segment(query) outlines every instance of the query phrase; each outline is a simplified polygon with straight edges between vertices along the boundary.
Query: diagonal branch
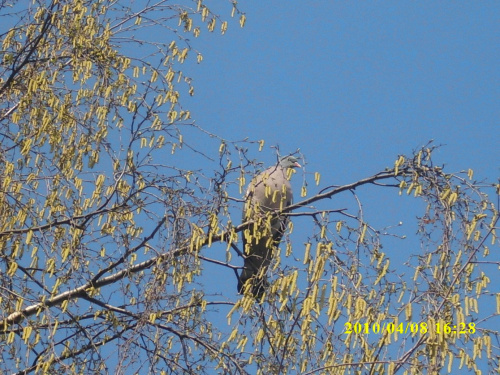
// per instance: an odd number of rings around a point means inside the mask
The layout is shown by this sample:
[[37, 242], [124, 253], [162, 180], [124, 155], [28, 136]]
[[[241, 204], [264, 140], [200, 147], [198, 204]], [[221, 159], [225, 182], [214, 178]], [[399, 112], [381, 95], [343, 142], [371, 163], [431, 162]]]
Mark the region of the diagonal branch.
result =
[[[11, 74], [10, 75], [0, 89], [0, 96], [8, 89], [11, 84], [14, 80], [17, 74], [22, 70], [24, 66], [28, 64], [32, 55], [37, 51], [38, 46], [45, 36], [46, 33], [52, 24], [53, 12], [54, 7], [59, 2], [53, 1], [50, 7], [47, 12], [45, 19], [40, 31], [39, 35], [31, 41], [28, 41], [26, 45], [22, 48], [24, 50], [29, 49], [26, 54], [23, 60], [16, 66], [14, 61]], [[19, 53], [21, 54], [24, 52], [22, 51]], [[20, 58], [20, 55], [16, 56]]]
[[[124, 262], [129, 255], [143, 247], [146, 246], [147, 242], [153, 239], [167, 218], [165, 217], [157, 223], [153, 230], [140, 244], [126, 252], [122, 257], [112, 264], [99, 272], [93, 279], [79, 287], [73, 289], [59, 294], [42, 302], [32, 305], [11, 314], [0, 323], [4, 327], [21, 322], [25, 318], [33, 315], [43, 308], [59, 305], [65, 301], [87, 296], [87, 291], [100, 288], [114, 283], [131, 275], [142, 271], [162, 262], [172, 257], [177, 257], [192, 251], [198, 251], [210, 243], [219, 241], [232, 242], [232, 234], [240, 232], [247, 228], [252, 222], [243, 223], [238, 226], [216, 235], [206, 236], [195, 244], [186, 245], [175, 250], [164, 253], [137, 264], [118, 271], [108, 276], [102, 277], [107, 273], [111, 271]], [[342, 192], [352, 190], [363, 185], [386, 179], [391, 179], [395, 177], [394, 170], [388, 170], [350, 184], [330, 189], [323, 193], [319, 194], [287, 207], [281, 212], [276, 213], [276, 215], [285, 214], [294, 210], [305, 206], [317, 201], [329, 198]], [[405, 169], [400, 169], [400, 172], [405, 172]]]

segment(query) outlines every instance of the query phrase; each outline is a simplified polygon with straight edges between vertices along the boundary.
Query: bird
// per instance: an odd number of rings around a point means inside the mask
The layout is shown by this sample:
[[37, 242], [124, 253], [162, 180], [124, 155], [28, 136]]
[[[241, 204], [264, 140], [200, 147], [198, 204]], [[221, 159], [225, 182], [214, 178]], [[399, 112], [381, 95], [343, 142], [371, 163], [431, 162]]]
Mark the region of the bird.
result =
[[292, 169], [302, 167], [293, 155], [282, 157], [277, 164], [268, 168], [254, 178], [250, 183], [246, 192], [243, 213], [243, 223], [252, 221], [248, 228], [243, 231], [244, 266], [238, 281], [238, 292], [243, 295], [247, 291], [257, 298], [261, 297], [267, 285], [265, 275], [271, 261], [273, 248], [278, 246], [286, 229], [288, 216], [275, 215], [293, 203], [293, 195], [291, 185], [289, 180], [293, 172]]

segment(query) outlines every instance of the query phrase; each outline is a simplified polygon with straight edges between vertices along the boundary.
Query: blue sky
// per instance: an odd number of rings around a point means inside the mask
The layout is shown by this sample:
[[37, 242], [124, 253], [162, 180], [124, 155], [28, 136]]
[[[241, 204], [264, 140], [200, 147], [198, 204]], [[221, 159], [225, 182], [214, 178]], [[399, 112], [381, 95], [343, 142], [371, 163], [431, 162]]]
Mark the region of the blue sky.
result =
[[[233, 23], [223, 37], [203, 33], [196, 45], [204, 56], [204, 62], [190, 71], [197, 92], [189, 106], [198, 124], [232, 140], [244, 138], [265, 139], [267, 146], [279, 144], [282, 152], [294, 151], [299, 146], [314, 170], [320, 171], [324, 179], [330, 182], [344, 183], [391, 165], [397, 154], [408, 153], [432, 139], [447, 146], [439, 151], [439, 161], [445, 163], [454, 171], [473, 167], [478, 178], [498, 176], [500, 151], [498, 139], [498, 119], [500, 115], [499, 49], [498, 2], [331, 2], [319, 1], [299, 2], [275, 1], [260, 3], [243, 1], [239, 4], [248, 17], [244, 30]], [[270, 163], [275, 159], [265, 151], [259, 158]], [[223, 16], [231, 10], [220, 6]]]

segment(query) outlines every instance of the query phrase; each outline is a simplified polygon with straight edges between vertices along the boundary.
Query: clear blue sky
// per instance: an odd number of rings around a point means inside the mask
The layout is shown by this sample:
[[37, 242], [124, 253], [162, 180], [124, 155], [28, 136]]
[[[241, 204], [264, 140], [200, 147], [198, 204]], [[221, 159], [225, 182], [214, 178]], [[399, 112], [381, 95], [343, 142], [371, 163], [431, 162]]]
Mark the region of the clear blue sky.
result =
[[[499, 176], [500, 145], [499, 138], [500, 94], [499, 66], [500, 56], [500, 29], [498, 25], [500, 3], [491, 1], [477, 2], [426, 1], [348, 2], [319, 1], [297, 2], [283, 1], [255, 2], [241, 1], [240, 6], [247, 15], [247, 23], [243, 30], [233, 22], [223, 37], [203, 33], [200, 41], [193, 41], [204, 57], [203, 63], [190, 70], [197, 93], [189, 105], [198, 124], [230, 139], [265, 139], [268, 146], [279, 144], [283, 153], [300, 147], [311, 167], [331, 183], [344, 183], [389, 166], [398, 154], [407, 153], [432, 139], [447, 146], [439, 151], [439, 161], [445, 163], [454, 171], [473, 167], [478, 178]], [[261, 159], [270, 162], [274, 160], [270, 153], [263, 153]], [[231, 10], [224, 4], [220, 9], [224, 16]]]

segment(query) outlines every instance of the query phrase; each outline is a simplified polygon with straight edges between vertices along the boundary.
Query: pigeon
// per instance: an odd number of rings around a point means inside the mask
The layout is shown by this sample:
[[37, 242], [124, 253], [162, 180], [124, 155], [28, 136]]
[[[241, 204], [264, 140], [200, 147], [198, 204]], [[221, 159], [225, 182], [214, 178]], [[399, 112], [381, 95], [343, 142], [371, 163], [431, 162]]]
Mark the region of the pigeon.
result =
[[238, 293], [243, 294], [247, 291], [257, 298], [261, 297], [267, 285], [265, 275], [271, 260], [273, 248], [278, 246], [286, 229], [288, 216], [275, 215], [293, 203], [292, 189], [289, 180], [292, 173], [291, 169], [301, 166], [295, 157], [290, 155], [281, 159], [277, 165], [270, 167], [255, 177], [250, 183], [246, 193], [243, 214], [243, 222], [253, 221], [243, 233], [243, 243], [245, 259], [244, 266], [238, 281]]

